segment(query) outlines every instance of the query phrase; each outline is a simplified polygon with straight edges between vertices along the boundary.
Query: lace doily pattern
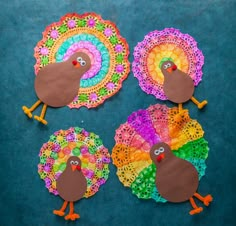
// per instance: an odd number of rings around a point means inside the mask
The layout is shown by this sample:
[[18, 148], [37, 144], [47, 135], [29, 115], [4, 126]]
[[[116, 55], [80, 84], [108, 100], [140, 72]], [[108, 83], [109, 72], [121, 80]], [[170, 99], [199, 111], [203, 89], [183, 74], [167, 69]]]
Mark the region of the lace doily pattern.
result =
[[112, 151], [112, 159], [114, 164], [117, 168], [117, 174], [121, 182], [126, 186], [131, 188], [133, 194], [137, 195], [138, 198], [147, 199], [153, 199], [157, 202], [167, 202], [159, 193], [155, 186], [156, 166], [153, 164], [149, 154], [149, 151], [153, 145], [159, 142], [164, 142], [168, 144], [175, 155], [192, 163], [198, 171], [199, 181], [204, 176], [206, 167], [205, 160], [208, 158], [208, 142], [203, 138], [204, 132], [201, 126], [197, 121], [190, 118], [187, 110], [181, 113], [178, 113], [178, 108], [168, 108], [167, 106], [157, 104], [151, 106], [147, 109], [138, 110], [129, 116], [127, 122], [123, 124], [116, 130], [115, 141], [116, 143]]
[[49, 191], [55, 195], [58, 195], [56, 184], [56, 180], [59, 176], [65, 169], [67, 160], [71, 156], [76, 156], [80, 158], [82, 163], [81, 169], [86, 178], [87, 182], [87, 190], [84, 197], [87, 198], [95, 194], [98, 190], [101, 185], [105, 183], [108, 178], [109, 172], [110, 155], [107, 149], [103, 145], [102, 141], [99, 136], [91, 132], [91, 133], [81, 128], [77, 127], [74, 127], [67, 130], [60, 130], [51, 135], [49, 141], [42, 146], [39, 154], [40, 162], [38, 165], [38, 171], [40, 178], [44, 180], [46, 187]]
[[179, 30], [172, 28], [167, 28], [159, 32], [156, 30], [151, 32], [146, 35], [143, 41], [138, 43], [134, 50], [134, 60], [132, 64], [132, 70], [135, 77], [139, 80], [139, 84], [142, 90], [148, 94], [152, 94], [158, 99], [167, 100], [163, 90], [163, 84], [164, 78], [160, 68], [161, 63], [165, 59], [171, 59], [178, 67], [182, 71], [188, 74], [193, 80], [196, 87], [201, 80], [202, 76], [202, 67], [204, 63], [204, 57], [201, 51], [197, 48], [197, 42], [190, 35], [181, 33]]
[[109, 21], [105, 21], [98, 15], [94, 13], [88, 13], [80, 15], [73, 13], [75, 14], [67, 14], [61, 18], [59, 22], [54, 23], [48, 26], [43, 33], [43, 39], [36, 45], [34, 55], [36, 59], [35, 70], [36, 76], [40, 69], [50, 63], [61, 62], [66, 60], [77, 51], [84, 52], [90, 57], [92, 66], [89, 71], [84, 74], [80, 82], [80, 87], [78, 94], [68, 106], [71, 108], [78, 108], [82, 106], [85, 106], [89, 108], [95, 107], [104, 102], [108, 98], [115, 94], [122, 86], [123, 79], [126, 79], [130, 70], [130, 64], [128, 60], [129, 50], [126, 40], [122, 38], [115, 24]]

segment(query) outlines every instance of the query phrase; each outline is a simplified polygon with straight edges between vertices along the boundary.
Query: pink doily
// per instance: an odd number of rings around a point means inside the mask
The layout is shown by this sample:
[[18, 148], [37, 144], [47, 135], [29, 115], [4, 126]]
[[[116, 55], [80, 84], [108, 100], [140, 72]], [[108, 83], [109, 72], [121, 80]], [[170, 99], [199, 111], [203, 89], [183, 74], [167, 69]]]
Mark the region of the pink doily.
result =
[[197, 42], [190, 35], [181, 33], [179, 30], [172, 28], [167, 28], [159, 32], [156, 30], [151, 32], [146, 35], [143, 41], [138, 43], [134, 50], [134, 60], [132, 64], [132, 70], [135, 77], [139, 80], [139, 84], [143, 91], [149, 94], [154, 95], [157, 99], [166, 100], [167, 98], [164, 93], [163, 88], [163, 76], [159, 67], [161, 61], [165, 58], [170, 58], [174, 61], [178, 68], [188, 74], [193, 80], [196, 87], [201, 80], [202, 76], [202, 67], [204, 63], [204, 57], [201, 51], [197, 47]]

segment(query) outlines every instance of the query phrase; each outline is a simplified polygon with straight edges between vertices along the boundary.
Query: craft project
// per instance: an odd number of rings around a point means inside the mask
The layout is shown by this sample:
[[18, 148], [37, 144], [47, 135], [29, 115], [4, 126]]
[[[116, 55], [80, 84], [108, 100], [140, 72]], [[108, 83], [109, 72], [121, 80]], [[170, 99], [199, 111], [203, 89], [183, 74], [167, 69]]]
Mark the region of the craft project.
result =
[[128, 118], [127, 122], [121, 125], [116, 131], [115, 139], [116, 143], [113, 149], [112, 154], [113, 163], [117, 168], [117, 174], [120, 180], [126, 187], [130, 187], [132, 191], [138, 198], [147, 199], [153, 199], [157, 202], [182, 202], [189, 200], [193, 208], [189, 213], [192, 215], [203, 211], [202, 207], [198, 207], [193, 198], [194, 197], [202, 201], [207, 207], [212, 200], [212, 196], [208, 195], [204, 197], [197, 193], [198, 184], [200, 180], [205, 174], [206, 165], [205, 160], [207, 159], [209, 150], [207, 141], [203, 138], [204, 132], [197, 121], [190, 118], [187, 110], [184, 111], [180, 119], [175, 117], [178, 113], [178, 108], [168, 108], [167, 106], [158, 104], [151, 106], [145, 110], [139, 110], [131, 114]]
[[40, 116], [35, 115], [34, 118], [40, 122], [46, 125], [45, 115], [47, 106], [56, 107], [61, 107], [67, 105], [71, 108], [79, 108], [84, 105], [89, 108], [96, 107], [101, 104], [108, 98], [115, 94], [122, 86], [123, 79], [126, 79], [130, 70], [130, 65], [128, 60], [129, 50], [126, 40], [120, 36], [119, 31], [113, 22], [103, 20], [100, 16], [94, 13], [88, 13], [80, 15], [74, 13], [72, 14], [67, 14], [61, 18], [59, 22], [49, 25], [43, 33], [43, 39], [37, 43], [34, 55], [36, 59], [35, 70], [36, 77], [35, 82], [35, 90], [39, 100], [31, 107], [23, 106], [24, 113], [30, 118], [32, 118], [32, 112], [42, 103], [44, 104]]
[[206, 99], [200, 103], [193, 95], [194, 91], [194, 86], [198, 85], [202, 78], [202, 67], [204, 63], [204, 57], [201, 51], [197, 47], [197, 43], [189, 34], [182, 34], [179, 30], [172, 28], [167, 28], [161, 31], [153, 31], [146, 35], [143, 41], [138, 43], [134, 50], [134, 60], [132, 65], [132, 69], [135, 77], [139, 80], [139, 84], [143, 91], [154, 96], [158, 99], [165, 100], [169, 100], [179, 105], [179, 111], [182, 111], [182, 104], [191, 99], [201, 110], [207, 103]]
[[83, 198], [87, 198], [92, 196], [99, 190], [100, 186], [104, 184], [108, 178], [109, 170], [108, 166], [110, 162], [110, 156], [108, 150], [103, 146], [102, 141], [95, 133], [90, 133], [83, 129], [78, 127], [77, 127], [66, 130], [59, 130], [52, 135], [47, 143], [43, 144], [39, 154], [40, 162], [38, 165], [38, 171], [40, 178], [44, 180], [46, 187], [51, 194], [58, 195], [64, 200], [62, 207], [58, 210], [53, 211], [54, 214], [60, 216], [64, 216], [67, 205], [69, 204], [69, 213], [65, 217], [66, 220], [75, 220], [79, 218], [79, 214], [74, 213], [74, 202]]

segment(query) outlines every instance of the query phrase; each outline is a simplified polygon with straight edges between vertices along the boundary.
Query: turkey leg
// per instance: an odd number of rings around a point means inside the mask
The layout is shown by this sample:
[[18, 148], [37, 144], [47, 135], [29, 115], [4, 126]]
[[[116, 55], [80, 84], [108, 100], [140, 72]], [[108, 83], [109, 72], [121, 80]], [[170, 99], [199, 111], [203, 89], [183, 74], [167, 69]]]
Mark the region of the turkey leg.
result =
[[189, 214], [192, 215], [197, 214], [203, 211], [203, 208], [202, 207], [198, 207], [195, 202], [193, 198], [191, 197], [189, 200], [193, 208], [194, 209], [190, 211]]
[[202, 201], [205, 206], [209, 206], [210, 202], [212, 202], [213, 199], [211, 195], [209, 193], [208, 195], [204, 197], [197, 193], [195, 193], [194, 196], [200, 200], [201, 201]]
[[70, 210], [68, 215], [66, 217], [65, 215], [65, 220], [72, 220], [73, 221], [79, 218], [80, 218], [79, 214], [74, 213], [74, 207], [73, 202], [70, 202]]
[[22, 107], [22, 109], [26, 115], [30, 118], [32, 118], [32, 112], [40, 105], [42, 101], [40, 100], [37, 101], [29, 108], [25, 106]]
[[64, 201], [64, 202], [60, 210], [55, 210], [52, 212], [56, 215], [60, 216], [64, 216], [65, 214], [64, 210], [66, 209], [68, 202], [69, 201]]
[[206, 105], [207, 105], [208, 102], [205, 100], [200, 103], [197, 99], [192, 96], [191, 99], [194, 104], [196, 104], [199, 109], [201, 109]]
[[40, 116], [35, 115], [34, 118], [35, 119], [40, 122], [44, 124], [45, 125], [47, 125], [47, 122], [44, 118], [46, 112], [47, 106], [48, 105], [44, 104], [41, 112]]

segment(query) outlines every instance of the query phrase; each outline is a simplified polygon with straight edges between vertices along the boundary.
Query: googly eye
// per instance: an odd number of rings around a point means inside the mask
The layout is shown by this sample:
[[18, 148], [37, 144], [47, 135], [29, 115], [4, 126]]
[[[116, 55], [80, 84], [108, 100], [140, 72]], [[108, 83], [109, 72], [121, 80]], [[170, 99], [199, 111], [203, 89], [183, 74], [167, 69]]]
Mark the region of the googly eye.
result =
[[77, 165], [79, 164], [78, 161], [74, 161], [74, 164]]
[[166, 69], [168, 68], [167, 64], [163, 66], [165, 70]]
[[171, 65], [169, 62], [167, 65], [168, 68], [172, 66]]
[[159, 150], [160, 153], [164, 152], [164, 148], [162, 147], [160, 147]]
[[83, 61], [82, 60], [82, 57], [78, 57], [77, 60], [79, 62]]
[[72, 159], [70, 162], [71, 165], [74, 165], [75, 163]]
[[85, 66], [86, 64], [86, 62], [84, 61], [82, 61], [80, 62], [81, 66]]
[[159, 155], [160, 154], [159, 149], [156, 149], [154, 152], [155, 155]]

